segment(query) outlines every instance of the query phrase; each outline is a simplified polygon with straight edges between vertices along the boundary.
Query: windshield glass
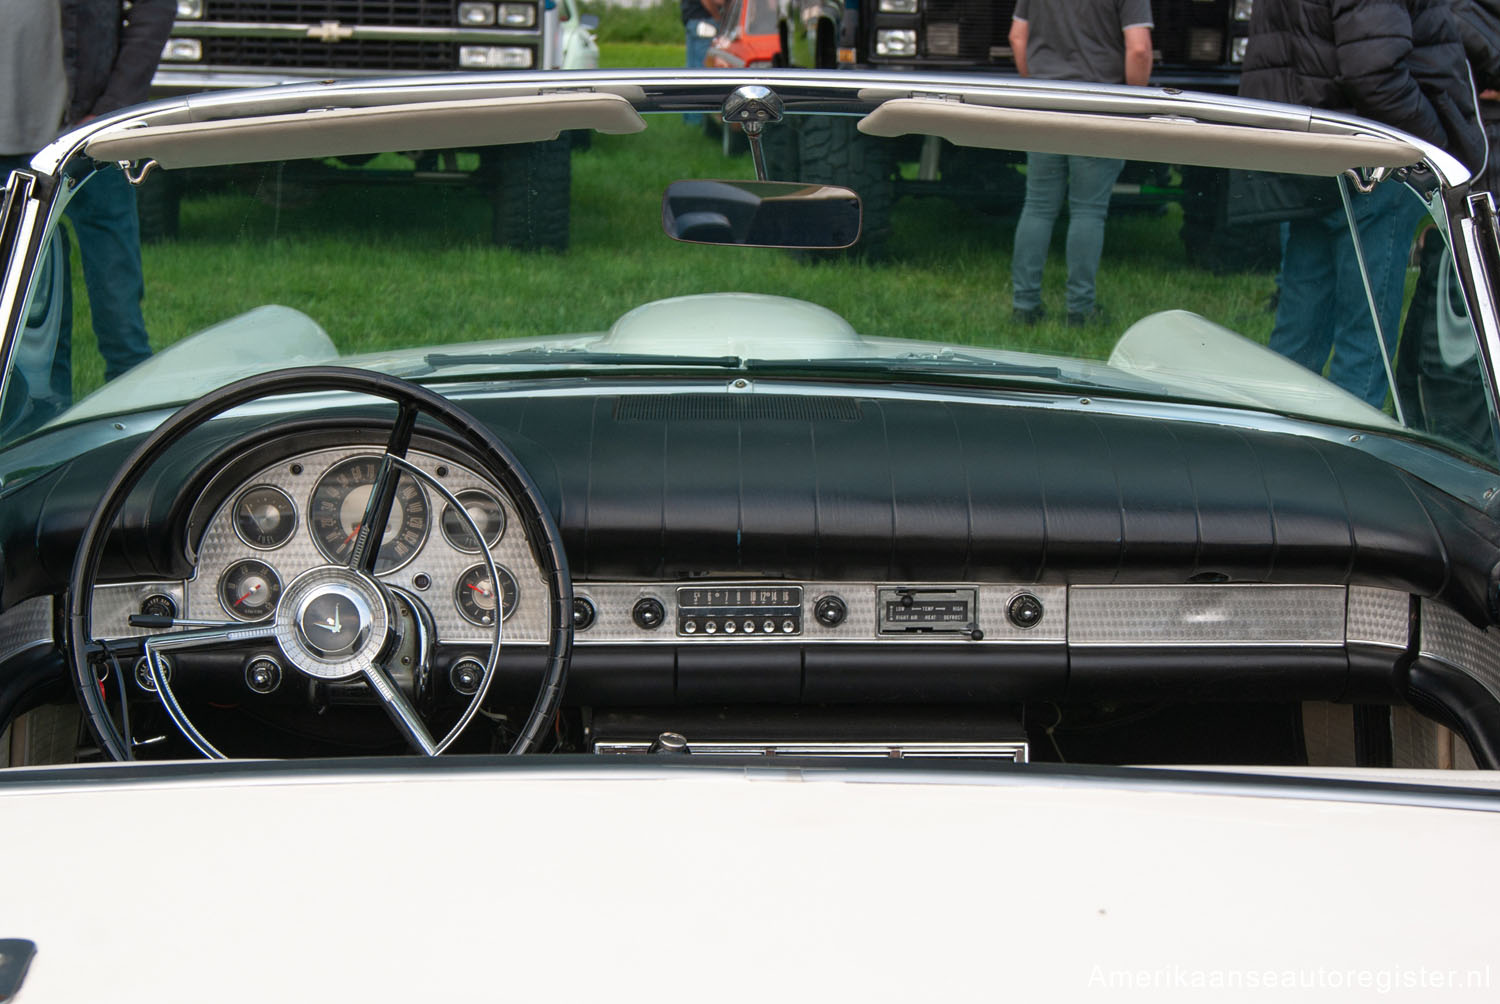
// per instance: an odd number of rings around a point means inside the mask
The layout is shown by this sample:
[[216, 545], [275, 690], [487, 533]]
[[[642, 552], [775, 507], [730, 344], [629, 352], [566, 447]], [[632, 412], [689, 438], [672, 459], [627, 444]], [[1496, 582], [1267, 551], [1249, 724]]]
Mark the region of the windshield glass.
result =
[[[132, 187], [118, 166], [77, 158], [68, 171], [79, 183], [35, 269], [24, 340], [13, 358], [4, 403], [4, 443], [55, 425], [176, 405], [241, 376], [283, 366], [330, 363], [375, 369], [431, 384], [522, 375], [628, 374], [645, 368], [805, 380], [858, 380], [1224, 406], [1257, 416], [1298, 415], [1341, 426], [1413, 434], [1493, 466], [1496, 452], [1474, 336], [1443, 231], [1411, 183], [1356, 181], [957, 146], [933, 137], [878, 138], [858, 131], [856, 117], [795, 115], [765, 131], [768, 177], [852, 188], [862, 200], [860, 243], [843, 251], [682, 244], [663, 234], [663, 192], [676, 179], [754, 179], [752, 157], [675, 114], [656, 114], [633, 136], [569, 132], [546, 142], [157, 170]], [[143, 289], [130, 285], [132, 246], [100, 242], [101, 218], [135, 199]], [[737, 130], [710, 117], [708, 131]]]

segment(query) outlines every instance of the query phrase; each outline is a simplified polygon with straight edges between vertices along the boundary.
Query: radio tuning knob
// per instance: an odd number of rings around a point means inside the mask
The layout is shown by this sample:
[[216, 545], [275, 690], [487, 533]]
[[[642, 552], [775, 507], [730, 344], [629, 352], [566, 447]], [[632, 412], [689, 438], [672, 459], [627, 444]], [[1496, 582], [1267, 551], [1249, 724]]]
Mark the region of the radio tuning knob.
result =
[[573, 626], [576, 631], [586, 630], [594, 624], [597, 614], [596, 607], [590, 599], [582, 596], [575, 596], [573, 601], [572, 614]]
[[816, 601], [814, 609], [814, 615], [818, 622], [825, 627], [833, 628], [838, 626], [846, 619], [848, 612], [847, 606], [841, 598], [835, 595], [826, 595]]
[[637, 601], [632, 608], [632, 621], [643, 630], [654, 630], [662, 624], [665, 618], [665, 609], [661, 601], [653, 597], [644, 597]]

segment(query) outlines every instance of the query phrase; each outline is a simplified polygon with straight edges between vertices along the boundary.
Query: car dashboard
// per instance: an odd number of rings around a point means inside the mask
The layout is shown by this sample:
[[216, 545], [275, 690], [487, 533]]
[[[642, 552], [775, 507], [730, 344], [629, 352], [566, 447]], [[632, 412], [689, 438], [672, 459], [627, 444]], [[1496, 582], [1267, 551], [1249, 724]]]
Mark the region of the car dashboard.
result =
[[[1483, 527], [1432, 487], [1355, 449], [1309, 438], [1201, 423], [1166, 424], [1067, 400], [1047, 409], [939, 394], [818, 393], [789, 384], [771, 393], [740, 396], [626, 387], [540, 395], [482, 392], [454, 395], [531, 470], [560, 528], [571, 570], [573, 651], [555, 749], [639, 753], [678, 733], [698, 752], [1067, 758], [1045, 723], [1174, 706], [1264, 711], [1307, 702], [1406, 703], [1414, 673], [1423, 687], [1500, 686], [1500, 672], [1481, 657], [1489, 638], [1463, 615], [1483, 600], [1487, 571], [1469, 559]], [[298, 577], [345, 558], [386, 440], [379, 419], [350, 403], [327, 421], [261, 416], [214, 422], [127, 505], [91, 609], [95, 635], [119, 649], [122, 674], [152, 628], [131, 623], [143, 615], [254, 625]], [[498, 616], [502, 651], [484, 717], [503, 734], [515, 694], [529, 694], [547, 656], [548, 594], [530, 530], [511, 497], [459, 446], [428, 429], [407, 457], [443, 490], [403, 477], [375, 570], [401, 608], [400, 684], [436, 708], [458, 706], [471, 694]], [[337, 742], [351, 751], [386, 749], [390, 731], [360, 682], [306, 681], [262, 638], [203, 657], [183, 698], [268, 723], [295, 749], [312, 727], [342, 716]], [[56, 560], [98, 489], [96, 469], [126, 444], [103, 448], [12, 492], [4, 514], [8, 588], [33, 594], [0, 615], [8, 652], [53, 646], [33, 634], [55, 616]], [[1236, 761], [1235, 741], [1223, 734], [1176, 746], [1171, 761]], [[498, 587], [449, 498], [459, 501], [482, 534], [501, 582]], [[151, 677], [137, 659], [134, 697], [150, 706]]]

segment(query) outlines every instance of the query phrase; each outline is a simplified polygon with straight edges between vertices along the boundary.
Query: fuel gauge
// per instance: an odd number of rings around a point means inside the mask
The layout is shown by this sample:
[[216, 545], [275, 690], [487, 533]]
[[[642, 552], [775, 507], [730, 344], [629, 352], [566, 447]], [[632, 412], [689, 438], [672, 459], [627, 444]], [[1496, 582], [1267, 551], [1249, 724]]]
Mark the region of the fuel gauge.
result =
[[291, 537], [296, 525], [296, 510], [291, 498], [280, 489], [270, 485], [259, 485], [251, 488], [242, 493], [234, 503], [233, 520], [235, 531], [242, 541], [254, 548], [265, 550], [280, 547]]
[[256, 621], [268, 616], [275, 608], [281, 594], [282, 584], [276, 572], [266, 563], [257, 559], [242, 559], [229, 566], [219, 580], [219, 596], [222, 607], [233, 617], [247, 621]]
[[494, 615], [498, 604], [503, 620], [509, 618], [514, 611], [518, 601], [518, 589], [516, 581], [510, 572], [502, 566], [495, 566], [501, 584], [497, 602], [497, 591], [485, 565], [479, 564], [469, 568], [460, 576], [455, 589], [455, 601], [461, 615], [470, 622], [482, 626], [491, 626], [494, 622]]

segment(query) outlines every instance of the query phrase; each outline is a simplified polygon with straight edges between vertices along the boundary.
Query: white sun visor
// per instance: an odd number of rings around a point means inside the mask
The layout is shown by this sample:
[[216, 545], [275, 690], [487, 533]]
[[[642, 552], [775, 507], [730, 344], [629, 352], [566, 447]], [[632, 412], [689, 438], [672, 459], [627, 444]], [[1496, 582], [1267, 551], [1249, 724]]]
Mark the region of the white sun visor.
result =
[[312, 110], [302, 112], [159, 126], [125, 123], [89, 138], [84, 152], [100, 161], [153, 160], [167, 169], [370, 154], [396, 150], [426, 150], [479, 147], [555, 139], [564, 130], [587, 129], [613, 135], [643, 131], [646, 124], [627, 99], [609, 93], [559, 93], [549, 94]]
[[1113, 158], [1185, 165], [1280, 172], [1333, 177], [1351, 168], [1399, 168], [1421, 162], [1424, 153], [1409, 143], [1378, 136], [1307, 132], [1207, 123], [1172, 117], [1133, 117], [1005, 108], [926, 98], [889, 99], [858, 122], [859, 131], [874, 136], [935, 135], [959, 146]]

